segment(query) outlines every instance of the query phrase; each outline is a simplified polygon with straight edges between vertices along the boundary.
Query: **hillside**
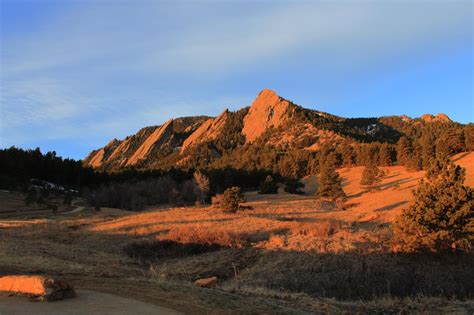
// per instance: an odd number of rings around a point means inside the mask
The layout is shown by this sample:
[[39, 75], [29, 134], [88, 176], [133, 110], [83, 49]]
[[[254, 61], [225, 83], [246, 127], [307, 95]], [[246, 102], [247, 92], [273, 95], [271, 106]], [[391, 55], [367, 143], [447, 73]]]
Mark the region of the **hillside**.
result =
[[[78, 213], [62, 213], [53, 218], [45, 213], [30, 214], [31, 220], [19, 220], [20, 204], [9, 194], [1, 193], [2, 203], [15, 212], [5, 213], [0, 225], [4, 232], [0, 248], [0, 272], [26, 274], [38, 272], [62, 276], [73, 282], [79, 291], [88, 290], [99, 291], [158, 305], [184, 312], [248, 313], [253, 312], [289, 314], [314, 313], [373, 313], [389, 310], [395, 314], [409, 309], [412, 313], [471, 313], [474, 306], [469, 296], [473, 289], [472, 256], [458, 256], [454, 259], [390, 253], [391, 237], [390, 227], [394, 217], [412, 201], [412, 192], [424, 172], [411, 172], [399, 166], [383, 167], [387, 175], [380, 184], [380, 190], [368, 193], [360, 185], [361, 167], [339, 169], [348, 198], [347, 208], [342, 209], [313, 195], [318, 184], [314, 177], [304, 178], [307, 194], [302, 196], [281, 192], [276, 195], [262, 195], [254, 191], [246, 192], [247, 204], [254, 209], [231, 214], [208, 207], [165, 207], [151, 208], [141, 213], [132, 213], [118, 209], [104, 208], [98, 212], [88, 207]], [[466, 168], [468, 185], [474, 186], [474, 152], [455, 155], [452, 160]], [[197, 278], [218, 276], [218, 288], [202, 289], [191, 284]], [[464, 297], [467, 293], [468, 299], [454, 300], [445, 296]]]
[[[444, 114], [432, 115], [426, 114], [419, 118], [411, 118], [406, 115], [375, 118], [345, 118], [302, 107], [278, 95], [273, 91], [266, 89], [260, 92], [251, 105], [236, 112], [224, 111], [218, 116], [214, 118], [200, 116], [171, 119], [161, 126], [145, 127], [135, 134], [120, 140], [114, 139], [107, 145], [90, 153], [83, 162], [85, 166], [108, 171], [116, 171], [132, 167], [140, 169], [156, 169], [212, 167], [213, 163], [220, 166], [238, 167], [235, 162], [250, 152], [254, 156], [260, 156], [266, 147], [278, 154], [292, 150], [319, 151], [323, 145], [340, 146], [353, 146], [368, 143], [385, 143], [393, 145], [403, 136], [418, 142], [425, 130], [429, 130], [431, 135], [436, 136], [444, 132], [449, 136], [450, 141], [464, 141], [464, 126], [452, 121]], [[449, 149], [454, 153], [465, 150], [462, 144], [453, 143]], [[254, 164], [247, 167], [260, 168]]]

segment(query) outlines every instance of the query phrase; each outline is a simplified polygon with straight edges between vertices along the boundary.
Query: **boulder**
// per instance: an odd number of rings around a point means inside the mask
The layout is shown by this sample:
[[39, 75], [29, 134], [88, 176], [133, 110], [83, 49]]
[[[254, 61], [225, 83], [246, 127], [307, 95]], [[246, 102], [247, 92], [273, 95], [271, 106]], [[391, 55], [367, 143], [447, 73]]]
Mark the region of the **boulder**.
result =
[[73, 286], [65, 281], [58, 279], [46, 276], [35, 275], [31, 276], [27, 275], [13, 275], [11, 276], [6, 276], [0, 277], [0, 292], [5, 292], [11, 294], [21, 294], [28, 295], [40, 301], [50, 301], [61, 300], [65, 298], [71, 298], [76, 296]]
[[208, 278], [205, 278], [199, 279], [194, 282], [195, 285], [199, 287], [209, 288], [217, 286], [218, 281], [217, 277], [212, 277]]

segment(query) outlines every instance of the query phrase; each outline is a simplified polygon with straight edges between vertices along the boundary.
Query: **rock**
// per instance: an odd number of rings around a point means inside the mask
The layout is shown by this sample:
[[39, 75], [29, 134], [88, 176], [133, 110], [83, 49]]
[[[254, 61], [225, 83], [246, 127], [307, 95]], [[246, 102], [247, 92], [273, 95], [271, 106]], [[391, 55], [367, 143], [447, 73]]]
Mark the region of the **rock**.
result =
[[195, 285], [199, 287], [209, 288], [217, 286], [218, 281], [217, 277], [212, 277], [208, 278], [205, 278], [199, 279], [194, 282]]
[[173, 134], [173, 119], [170, 119], [164, 124], [153, 132], [141, 145], [134, 153], [127, 162], [127, 165], [134, 165], [139, 161], [146, 158], [150, 152], [153, 146], [157, 145], [159, 146], [169, 140], [169, 139]]
[[451, 120], [446, 114], [440, 113], [435, 116], [434, 116], [431, 114], [425, 114], [420, 117], [422, 120], [429, 123], [434, 122], [451, 122]]
[[12, 276], [8, 276], [0, 277], [0, 292], [6, 292], [12, 294], [23, 294], [28, 295], [39, 301], [50, 301], [61, 300], [65, 298], [71, 298], [76, 296], [73, 286], [67, 282], [62, 280], [46, 276], [42, 276], [36, 275], [32, 276], [26, 275], [16, 275]]
[[200, 143], [213, 140], [217, 138], [221, 133], [225, 126], [229, 118], [230, 114], [227, 108], [225, 111], [215, 118], [211, 118], [206, 121], [197, 129], [184, 141], [181, 149], [181, 153], [185, 151], [187, 148], [192, 147]]
[[268, 128], [276, 128], [288, 121], [294, 108], [290, 103], [290, 102], [280, 97], [273, 91], [266, 89], [261, 91], [250, 107], [248, 114], [244, 118], [244, 125], [242, 131], [246, 138], [246, 142], [253, 142], [265, 132]]

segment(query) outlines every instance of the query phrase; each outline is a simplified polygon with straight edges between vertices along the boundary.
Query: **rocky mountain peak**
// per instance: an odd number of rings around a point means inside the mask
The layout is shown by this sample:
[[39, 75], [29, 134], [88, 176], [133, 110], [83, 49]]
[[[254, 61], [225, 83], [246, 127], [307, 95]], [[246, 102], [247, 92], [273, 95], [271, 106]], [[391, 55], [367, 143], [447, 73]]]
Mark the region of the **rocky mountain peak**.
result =
[[289, 119], [289, 113], [291, 106], [290, 102], [280, 97], [273, 91], [268, 89], [263, 89], [258, 95], [252, 104], [248, 113], [244, 118], [244, 126], [242, 132], [246, 138], [246, 142], [253, 142], [269, 128], [277, 128]]

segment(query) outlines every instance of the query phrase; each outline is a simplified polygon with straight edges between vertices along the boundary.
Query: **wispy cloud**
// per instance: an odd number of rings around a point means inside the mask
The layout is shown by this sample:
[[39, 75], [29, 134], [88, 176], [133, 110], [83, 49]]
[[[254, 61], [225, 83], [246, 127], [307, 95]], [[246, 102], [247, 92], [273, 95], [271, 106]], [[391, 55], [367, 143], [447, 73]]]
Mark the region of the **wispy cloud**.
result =
[[[1, 80], [2, 134], [1, 145], [52, 138], [93, 138], [102, 140], [110, 135], [123, 135], [147, 124], [159, 123], [171, 117], [201, 113], [216, 114], [226, 106], [235, 107], [250, 103], [249, 96], [236, 92], [223, 95], [219, 91], [221, 82], [245, 73], [252, 74], [249, 69], [270, 69], [302, 57], [306, 65], [316, 65], [314, 69], [326, 69], [328, 76], [338, 71], [343, 73], [355, 68], [367, 68], [427, 49], [437, 50], [447, 41], [454, 41], [458, 38], [472, 38], [472, 1], [420, 1], [410, 2], [400, 1], [276, 2], [183, 2], [179, 3], [139, 1], [137, 6], [135, 2], [77, 1], [50, 15], [42, 27], [17, 36], [4, 36], [1, 59]], [[256, 81], [267, 82], [264, 78]], [[202, 91], [204, 86], [208, 93]]]

